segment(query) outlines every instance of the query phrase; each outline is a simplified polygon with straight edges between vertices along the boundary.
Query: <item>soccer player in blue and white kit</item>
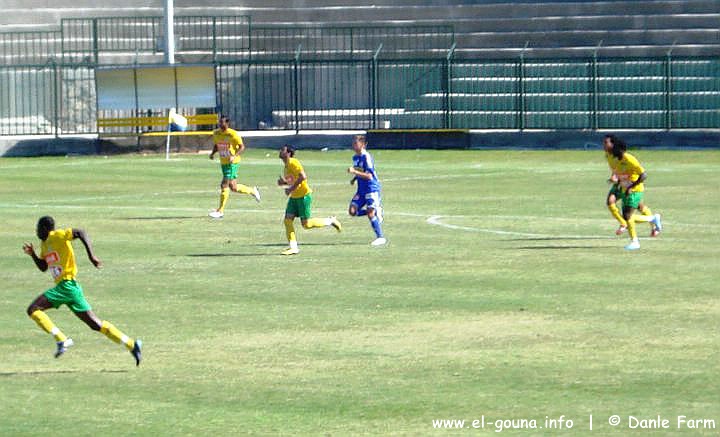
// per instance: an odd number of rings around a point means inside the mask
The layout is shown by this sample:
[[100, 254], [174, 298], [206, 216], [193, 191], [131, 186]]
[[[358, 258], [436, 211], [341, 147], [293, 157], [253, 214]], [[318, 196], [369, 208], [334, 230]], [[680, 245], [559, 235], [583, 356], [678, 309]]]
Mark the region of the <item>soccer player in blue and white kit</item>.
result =
[[357, 181], [357, 191], [350, 204], [348, 212], [350, 216], [358, 216], [367, 215], [368, 218], [376, 235], [376, 239], [370, 243], [374, 246], [386, 245], [387, 241], [384, 237], [381, 224], [383, 220], [380, 190], [380, 184], [374, 167], [374, 163], [371, 155], [366, 151], [367, 143], [366, 135], [355, 135], [353, 141], [352, 146], [355, 153], [353, 157], [353, 166], [346, 171], [354, 176], [350, 183], [353, 184]]

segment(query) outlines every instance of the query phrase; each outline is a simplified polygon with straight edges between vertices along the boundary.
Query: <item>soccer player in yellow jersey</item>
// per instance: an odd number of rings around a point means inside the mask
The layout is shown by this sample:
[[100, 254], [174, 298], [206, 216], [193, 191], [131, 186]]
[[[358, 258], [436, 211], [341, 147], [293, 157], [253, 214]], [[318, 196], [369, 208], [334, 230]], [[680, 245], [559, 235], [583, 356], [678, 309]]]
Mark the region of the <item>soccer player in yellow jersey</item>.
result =
[[298, 159], [294, 158], [295, 150], [291, 145], [285, 145], [280, 148], [279, 157], [285, 164], [283, 176], [277, 180], [279, 186], [286, 186], [285, 192], [289, 197], [286, 209], [284, 221], [289, 247], [281, 253], [285, 255], [293, 255], [299, 253], [299, 249], [293, 224], [295, 217], [300, 217], [303, 228], [307, 229], [332, 226], [340, 233], [342, 224], [335, 217], [323, 218], [311, 218], [312, 191], [308, 184], [308, 179], [302, 165]]
[[99, 331], [115, 342], [123, 344], [130, 352], [139, 366], [141, 359], [142, 340], [134, 340], [123, 333], [110, 322], [100, 320], [94, 313], [84, 296], [82, 288], [76, 281], [77, 268], [71, 240], [78, 238], [83, 244], [89, 259], [95, 267], [100, 268], [103, 264], [94, 253], [89, 237], [82, 229], [74, 228], [56, 230], [53, 217], [43, 216], [38, 221], [36, 231], [37, 237], [42, 241], [40, 256], [36, 254], [32, 243], [24, 243], [23, 251], [32, 258], [39, 271], [50, 271], [56, 285], [37, 297], [27, 309], [27, 314], [44, 330], [54, 336], [57, 346], [55, 357], [61, 357], [74, 342], [55, 326], [44, 310], [56, 308], [63, 304], [67, 305], [73, 313], [95, 331]]
[[[622, 140], [614, 135], [605, 135], [603, 142], [603, 146], [606, 158], [611, 171], [611, 175], [607, 182], [612, 184], [607, 196], [606, 201], [607, 206], [612, 216], [618, 221], [620, 226], [616, 231], [616, 235], [620, 235], [627, 230], [627, 223], [617, 206], [617, 202], [623, 197], [622, 188], [620, 187], [616, 170], [619, 161], [613, 156], [612, 152], [613, 144]], [[638, 210], [644, 215], [649, 216], [653, 216], [652, 210], [641, 202], [638, 206]], [[651, 231], [651, 237], [656, 237], [659, 233], [655, 227]]]
[[209, 156], [210, 160], [214, 159], [216, 153], [220, 154], [220, 160], [223, 177], [220, 185], [221, 191], [219, 207], [215, 210], [210, 212], [209, 216], [215, 218], [222, 218], [224, 215], [224, 210], [229, 196], [230, 190], [244, 194], [252, 195], [258, 203], [260, 200], [260, 194], [257, 187], [251, 187], [237, 183], [237, 176], [239, 164], [241, 159], [240, 155], [245, 149], [242, 139], [237, 132], [229, 127], [229, 118], [226, 116], [221, 116], [219, 120], [218, 129], [214, 130], [213, 135], [213, 140], [214, 146]]
[[662, 229], [661, 218], [659, 214], [648, 216], [634, 213], [642, 201], [644, 190], [644, 182], [647, 178], [647, 174], [636, 158], [627, 152], [627, 146], [625, 142], [616, 138], [612, 151], [614, 158], [618, 160], [615, 171], [622, 191], [623, 217], [627, 223], [627, 230], [632, 241], [624, 248], [628, 250], [636, 250], [640, 248], [640, 245], [635, 227], [635, 222], [649, 222], [658, 234]]

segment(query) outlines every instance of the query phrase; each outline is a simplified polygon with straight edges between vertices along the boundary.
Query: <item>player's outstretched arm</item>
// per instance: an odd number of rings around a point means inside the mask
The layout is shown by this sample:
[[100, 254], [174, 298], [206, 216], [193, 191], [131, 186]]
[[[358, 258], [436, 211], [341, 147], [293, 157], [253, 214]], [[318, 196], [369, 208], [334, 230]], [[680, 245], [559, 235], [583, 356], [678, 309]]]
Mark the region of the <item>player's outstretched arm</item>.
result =
[[641, 173], [637, 180], [633, 182], [627, 187], [626, 192], [630, 192], [634, 187], [644, 182], [647, 178], [647, 174], [644, 172], [642, 173]]
[[73, 238], [77, 238], [82, 242], [85, 247], [88, 257], [91, 262], [96, 268], [100, 268], [102, 266], [102, 262], [95, 254], [89, 237], [85, 231], [81, 229], [73, 229]]
[[349, 167], [348, 169], [348, 173], [352, 174], [357, 178], [361, 178], [366, 180], [370, 180], [373, 178], [371, 173], [367, 172], [360, 171], [356, 169], [353, 167]]
[[303, 181], [307, 179], [307, 177], [304, 171], [301, 171], [297, 178], [293, 183], [293, 184], [286, 188], [285, 191], [286, 195], [288, 195], [294, 191]]
[[45, 272], [48, 268], [47, 262], [43, 259], [39, 258], [36, 254], [32, 243], [24, 243], [23, 248], [24, 253], [30, 256], [33, 260], [35, 264], [40, 271]]

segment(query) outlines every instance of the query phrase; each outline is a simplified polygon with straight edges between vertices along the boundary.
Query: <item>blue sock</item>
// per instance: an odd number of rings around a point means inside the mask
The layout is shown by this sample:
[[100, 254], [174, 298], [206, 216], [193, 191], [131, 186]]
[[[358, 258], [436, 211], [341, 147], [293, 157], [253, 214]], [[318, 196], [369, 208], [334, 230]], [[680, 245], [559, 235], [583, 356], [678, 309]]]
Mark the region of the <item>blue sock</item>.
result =
[[378, 239], [379, 238], [383, 237], [383, 234], [381, 225], [379, 220], [377, 216], [375, 216], [369, 219], [373, 229]]

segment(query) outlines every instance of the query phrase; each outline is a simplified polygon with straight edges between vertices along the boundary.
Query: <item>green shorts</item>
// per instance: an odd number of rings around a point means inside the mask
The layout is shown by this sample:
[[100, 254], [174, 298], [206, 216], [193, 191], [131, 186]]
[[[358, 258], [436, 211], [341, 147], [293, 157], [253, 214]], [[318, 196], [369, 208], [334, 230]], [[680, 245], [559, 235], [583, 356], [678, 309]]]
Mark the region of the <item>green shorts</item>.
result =
[[43, 294], [53, 307], [56, 308], [63, 304], [67, 305], [73, 312], [83, 312], [90, 311], [91, 307], [84, 296], [82, 288], [75, 280], [64, 280], [59, 282], [56, 286], [47, 290]]
[[223, 174], [223, 178], [231, 180], [236, 179], [237, 179], [238, 170], [239, 164], [235, 163], [235, 164], [230, 163], [232, 164], [221, 164], [222, 174]]
[[622, 200], [623, 204], [623, 207], [629, 207], [637, 209], [642, 201], [643, 197], [643, 192], [631, 192], [627, 194], [623, 194]]
[[311, 218], [311, 213], [312, 195], [308, 194], [301, 198], [289, 198], [286, 209], [286, 215], [291, 215], [303, 219], [307, 219]]
[[622, 199], [624, 194], [622, 188], [619, 184], [615, 183], [617, 184], [613, 184], [608, 193], [608, 198], [611, 194], [615, 196], [616, 200], [618, 200]]

